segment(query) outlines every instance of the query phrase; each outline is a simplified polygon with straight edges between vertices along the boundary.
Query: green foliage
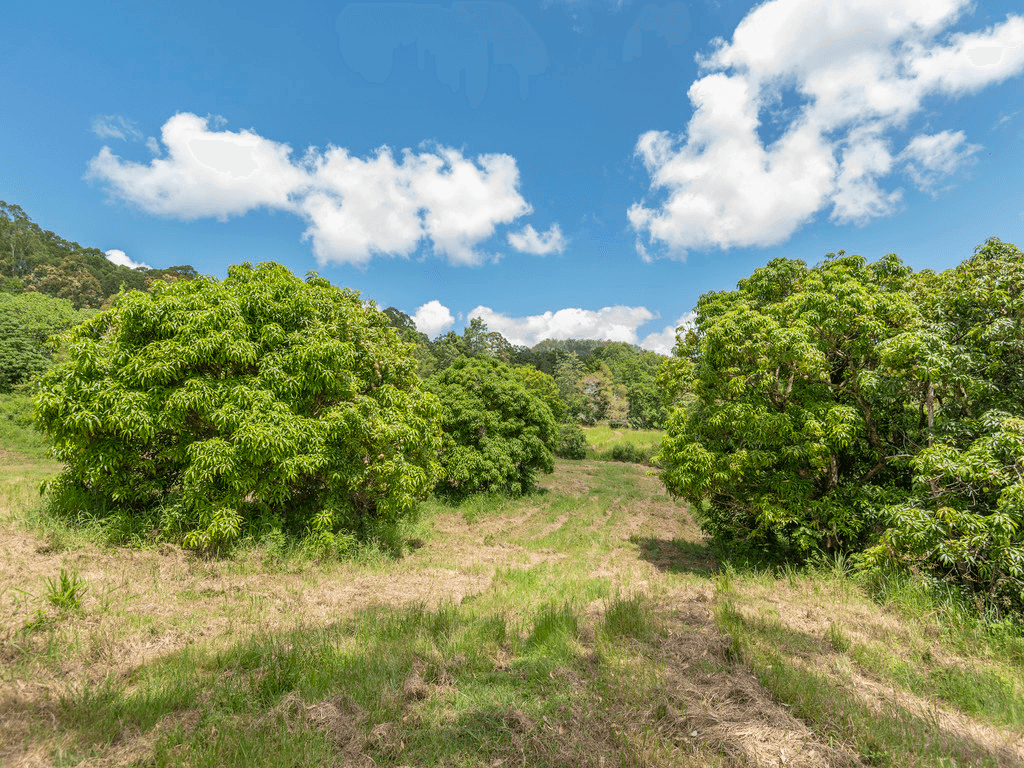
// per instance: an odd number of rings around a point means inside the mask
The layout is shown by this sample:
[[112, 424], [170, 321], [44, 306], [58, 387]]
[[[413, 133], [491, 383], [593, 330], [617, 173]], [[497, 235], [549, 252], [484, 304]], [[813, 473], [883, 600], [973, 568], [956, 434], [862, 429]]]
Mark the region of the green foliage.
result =
[[610, 454], [610, 458], [614, 461], [629, 463], [648, 464], [651, 460], [651, 452], [646, 448], [630, 443], [618, 443], [612, 447]]
[[134, 269], [112, 263], [102, 251], [64, 240], [53, 232], [44, 230], [31, 220], [19, 206], [0, 201], [0, 294], [33, 291], [68, 300], [77, 308], [100, 308], [121, 290], [145, 290], [153, 280], [159, 278], [164, 280], [191, 279], [197, 276], [195, 270], [188, 265], [156, 270], [143, 268]]
[[1024, 257], [1017, 248], [991, 239], [955, 271], [915, 275], [892, 254], [873, 264], [841, 253], [810, 269], [801, 262], [777, 259], [739, 283], [737, 291], [703, 295], [697, 307], [697, 328], [677, 345], [675, 372], [693, 392], [694, 402], [673, 412], [661, 457], [667, 489], [700, 504], [702, 525], [720, 547], [782, 558], [867, 549], [862, 564], [870, 568], [911, 568], [955, 584], [999, 609], [1024, 609], [1024, 547], [1019, 543], [1024, 517], [1024, 294]]
[[559, 426], [556, 445], [554, 452], [558, 457], [574, 460], [580, 460], [586, 458], [588, 445], [585, 434], [581, 428], [574, 424], [563, 424]]
[[33, 409], [32, 396], [25, 391], [17, 390], [8, 394], [0, 393], [0, 449], [12, 450], [22, 454], [41, 457], [45, 455], [46, 450], [41, 434], [33, 425]]
[[839, 254], [810, 270], [800, 261], [777, 259], [739, 283], [737, 291], [702, 295], [697, 308], [696, 329], [677, 350], [693, 363], [694, 406], [674, 412], [660, 456], [666, 488], [695, 502], [707, 501], [701, 523], [719, 546], [777, 556], [804, 556], [812, 551], [855, 548], [863, 544], [877, 522], [876, 506], [890, 498], [907, 441], [917, 442], [925, 437], [914, 414], [900, 404], [904, 393], [871, 386], [873, 372], [882, 365], [880, 347], [890, 340], [922, 329], [923, 315], [907, 290], [910, 272], [892, 255], [871, 266], [860, 257]]
[[916, 493], [904, 503], [885, 508], [888, 526], [878, 545], [865, 552], [867, 564], [879, 568], [892, 561], [922, 569], [964, 585], [1004, 609], [1024, 609], [1024, 546], [1020, 535], [1024, 527], [1024, 418], [993, 412], [986, 413], [987, 433], [962, 450], [950, 445], [937, 445], [923, 450], [912, 460]]
[[86, 315], [75, 310], [70, 301], [37, 293], [32, 292], [14, 295], [0, 293], [0, 392], [10, 392], [13, 387], [26, 382], [49, 367], [52, 354], [46, 343], [50, 335], [55, 334], [85, 319]]
[[150, 293], [128, 292], [113, 307], [61, 336], [65, 358], [42, 377], [37, 398], [37, 421], [52, 440], [54, 455], [67, 465], [60, 487], [91, 497], [101, 513], [144, 522], [191, 547], [220, 548], [235, 540], [248, 526], [283, 527], [321, 538], [329, 548], [339, 531], [369, 536], [407, 517], [434, 485], [440, 441], [437, 400], [420, 389], [413, 359], [382, 314], [351, 290], [340, 290], [312, 272], [303, 282], [278, 264], [232, 266], [224, 282], [209, 278], [156, 284]]
[[549, 407], [556, 422], [562, 422], [566, 412], [566, 407], [560, 396], [558, 386], [553, 377], [530, 366], [517, 366], [513, 369], [522, 381], [525, 388], [544, 402]]
[[418, 332], [414, 322], [410, 316], [393, 307], [388, 307], [382, 311], [388, 317], [391, 327], [395, 329], [402, 340], [413, 347], [413, 355], [417, 361], [417, 372], [422, 377], [428, 376], [436, 369], [437, 361], [432, 350], [432, 346], [426, 334]]
[[569, 353], [560, 359], [555, 367], [553, 377], [557, 385], [560, 399], [565, 405], [565, 417], [569, 422], [578, 423], [587, 418], [588, 408], [587, 399], [583, 392], [583, 383], [584, 369], [579, 357], [574, 353]]
[[82, 606], [82, 599], [88, 590], [85, 582], [78, 572], [69, 572], [62, 568], [58, 578], [47, 579], [47, 600], [53, 606], [63, 611], [80, 611]]
[[443, 402], [442, 424], [445, 434], [441, 457], [446, 473], [438, 488], [439, 493], [458, 498], [485, 490], [517, 496], [531, 489], [539, 472], [551, 472], [553, 468], [551, 449], [556, 439], [556, 424], [548, 406], [524, 386], [520, 377], [507, 365], [490, 358], [470, 358], [459, 360], [426, 382], [425, 387]]
[[655, 382], [650, 380], [645, 380], [633, 384], [627, 389], [628, 407], [628, 420], [629, 426], [635, 429], [663, 429], [668, 416], [668, 410]]

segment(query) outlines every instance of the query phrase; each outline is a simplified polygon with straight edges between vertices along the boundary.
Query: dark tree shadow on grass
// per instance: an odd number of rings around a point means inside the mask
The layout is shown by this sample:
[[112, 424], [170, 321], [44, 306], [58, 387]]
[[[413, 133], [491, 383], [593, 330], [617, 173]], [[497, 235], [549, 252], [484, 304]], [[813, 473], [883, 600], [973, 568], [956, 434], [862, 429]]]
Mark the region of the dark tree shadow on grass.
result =
[[708, 577], [719, 569], [719, 564], [705, 545], [682, 539], [665, 539], [646, 536], [631, 536], [629, 540], [640, 548], [640, 558], [652, 564], [661, 571], [672, 573], [689, 573]]

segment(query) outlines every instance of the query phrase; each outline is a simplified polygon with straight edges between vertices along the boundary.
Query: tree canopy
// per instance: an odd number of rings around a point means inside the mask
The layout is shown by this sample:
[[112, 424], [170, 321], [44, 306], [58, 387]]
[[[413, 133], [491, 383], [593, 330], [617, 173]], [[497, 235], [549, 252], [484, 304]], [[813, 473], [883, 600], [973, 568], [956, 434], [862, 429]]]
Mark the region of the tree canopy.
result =
[[440, 403], [420, 388], [413, 359], [384, 316], [352, 291], [338, 289], [313, 272], [303, 281], [277, 263], [230, 266], [226, 281], [209, 278], [155, 284], [150, 292], [127, 292], [113, 307], [61, 336], [65, 358], [42, 377], [37, 398], [38, 423], [48, 433], [57, 457], [67, 465], [62, 483], [100, 500], [104, 509], [142, 519], [191, 546], [220, 547], [237, 537], [246, 526], [270, 522], [328, 537], [343, 531], [365, 534], [409, 515], [416, 500], [430, 492], [438, 473]]
[[1022, 416], [1024, 368], [1024, 259], [1017, 248], [990, 239], [968, 262], [943, 274], [915, 273], [892, 254], [874, 263], [839, 252], [811, 269], [799, 260], [776, 259], [739, 283], [735, 291], [704, 294], [698, 303], [695, 329], [680, 340], [675, 353], [686, 364], [666, 369], [692, 383], [693, 404], [674, 410], [660, 457], [668, 490], [698, 503], [703, 526], [720, 547], [771, 557], [803, 557], [817, 551], [867, 551], [869, 561], [916, 567], [1018, 605], [1024, 605], [1024, 550], [1018, 536], [1024, 521]]
[[553, 468], [552, 448], [556, 439], [556, 424], [549, 408], [541, 398], [530, 391], [516, 372], [500, 361], [486, 358], [463, 358], [426, 381], [425, 385], [444, 405], [441, 420], [445, 435], [441, 456], [445, 472], [437, 490], [456, 499], [472, 493], [487, 491], [518, 495], [531, 489], [539, 472], [551, 472]]
[[46, 342], [49, 337], [85, 319], [88, 314], [77, 311], [69, 300], [56, 298], [39, 293], [9, 294], [0, 293], [0, 392], [10, 391], [12, 387], [22, 384], [43, 371], [51, 364], [52, 351]]

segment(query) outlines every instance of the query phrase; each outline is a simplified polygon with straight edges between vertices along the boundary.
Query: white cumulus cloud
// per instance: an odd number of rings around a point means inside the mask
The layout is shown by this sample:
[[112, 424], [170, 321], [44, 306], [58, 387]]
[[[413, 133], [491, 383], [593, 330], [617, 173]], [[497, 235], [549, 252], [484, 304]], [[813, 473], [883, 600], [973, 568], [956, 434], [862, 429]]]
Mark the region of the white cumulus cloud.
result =
[[418, 308], [412, 318], [418, 331], [432, 338], [454, 324], [455, 320], [448, 307], [444, 306], [437, 300], [432, 300]]
[[563, 253], [568, 242], [562, 233], [557, 222], [546, 233], [538, 233], [532, 225], [527, 225], [519, 232], [509, 232], [508, 237], [509, 244], [518, 251], [538, 255], [546, 255], [552, 253]]
[[125, 266], [132, 269], [142, 268], [151, 269], [150, 265], [140, 262], [136, 262], [129, 258], [123, 250], [116, 249], [112, 249], [105, 252], [107, 259], [116, 265]]
[[669, 355], [675, 345], [677, 330], [681, 328], [692, 327], [694, 323], [695, 312], [691, 311], [677, 318], [674, 324], [665, 326], [662, 331], [649, 334], [640, 341], [638, 346], [665, 355]]
[[582, 338], [637, 343], [637, 329], [656, 316], [645, 307], [629, 307], [620, 305], [594, 310], [567, 308], [534, 316], [513, 317], [497, 312], [488, 307], [479, 306], [468, 313], [467, 320], [478, 316], [485, 322], [489, 330], [498, 332], [512, 343], [517, 345], [532, 346], [546, 339]]
[[123, 160], [105, 146], [90, 162], [88, 176], [106, 183], [112, 193], [150, 213], [188, 220], [204, 217], [228, 218], [259, 207], [295, 209], [295, 196], [309, 184], [308, 170], [292, 160], [290, 147], [266, 139], [250, 131], [210, 131], [207, 119], [188, 113], [180, 113], [169, 119], [162, 128], [161, 140], [166, 149], [166, 157], [155, 157], [145, 164]]
[[149, 147], [155, 156], [144, 164], [123, 159], [105, 147], [90, 162], [87, 176], [106, 184], [113, 195], [154, 214], [183, 219], [239, 216], [258, 208], [288, 211], [306, 220], [304, 237], [310, 240], [318, 262], [364, 265], [375, 256], [409, 256], [426, 240], [434, 252], [455, 264], [479, 264], [488, 258], [479, 248], [499, 227], [533, 211], [520, 193], [517, 160], [506, 154], [483, 154], [471, 159], [458, 150], [441, 146], [402, 151], [398, 156], [386, 145], [367, 157], [355, 157], [342, 147], [309, 148], [301, 158], [293, 157], [292, 147], [263, 137], [250, 130], [233, 132], [194, 114], [180, 113], [169, 119], [162, 128], [160, 144]]
[[[703, 73], [687, 92], [695, 110], [683, 134], [652, 130], [639, 137], [635, 151], [651, 175], [651, 188], [659, 203], [637, 202], [627, 212], [633, 228], [650, 244], [666, 245], [669, 254], [683, 257], [688, 249], [778, 244], [822, 210], [835, 221], [860, 223], [893, 212], [900, 200], [900, 190], [886, 190], [882, 181], [901, 167], [927, 192], [959, 169], [975, 149], [961, 132], [914, 136], [900, 149], [900, 135], [928, 97], [963, 95], [1024, 72], [1024, 16], [1014, 15], [983, 31], [948, 34], [949, 27], [971, 6], [970, 0], [861, 0], [841, 3], [816, 0], [770, 0], [756, 7], [739, 23], [730, 41], [716, 40], [713, 52], [699, 59]], [[770, 142], [761, 137], [766, 127], [778, 136]], [[798, 106], [779, 110], [785, 96]]]

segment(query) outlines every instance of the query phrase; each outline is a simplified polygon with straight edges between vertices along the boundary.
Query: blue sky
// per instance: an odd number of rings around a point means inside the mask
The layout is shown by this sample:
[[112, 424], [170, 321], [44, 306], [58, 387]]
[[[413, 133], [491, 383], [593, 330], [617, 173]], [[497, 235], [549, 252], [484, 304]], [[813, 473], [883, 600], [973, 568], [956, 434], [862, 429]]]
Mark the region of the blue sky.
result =
[[838, 248], [873, 259], [893, 251], [917, 269], [953, 267], [989, 236], [1024, 245], [1024, 18], [1015, 3], [955, 0], [828, 2], [817, 0], [630, 2], [218, 3], [174, 3], [20, 3], [5, 10], [0, 48], [0, 199], [19, 204], [45, 229], [155, 268], [188, 262], [204, 273], [222, 277], [232, 262], [277, 260], [299, 274], [312, 270], [412, 315], [431, 337], [479, 316], [517, 344], [568, 336], [621, 339], [667, 352], [674, 329], [704, 291], [729, 289], [755, 268], [780, 255], [814, 263]]

